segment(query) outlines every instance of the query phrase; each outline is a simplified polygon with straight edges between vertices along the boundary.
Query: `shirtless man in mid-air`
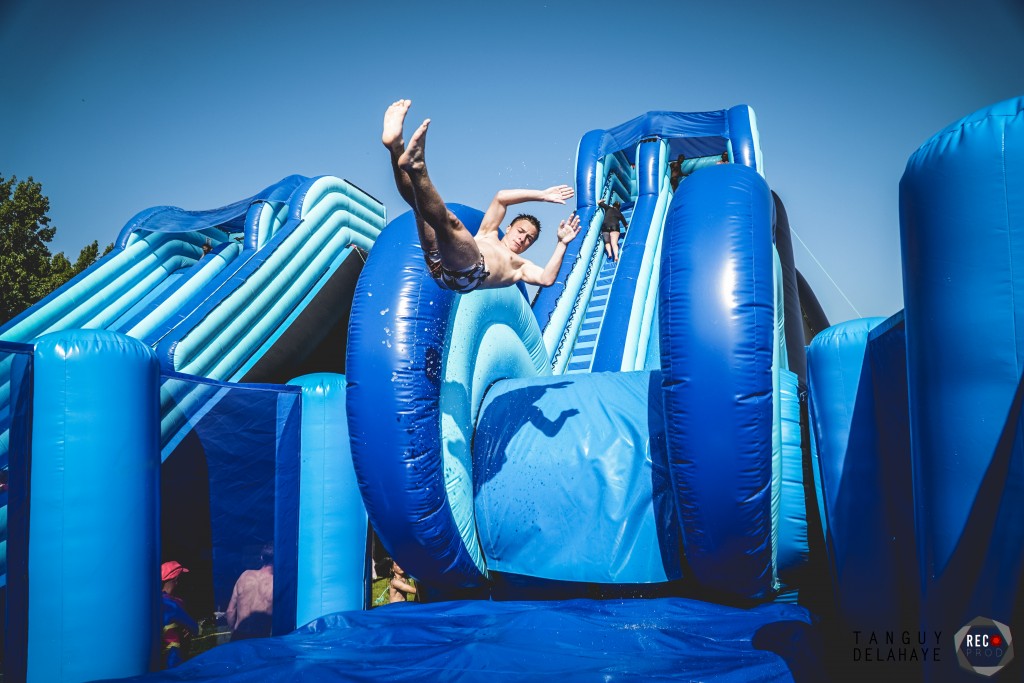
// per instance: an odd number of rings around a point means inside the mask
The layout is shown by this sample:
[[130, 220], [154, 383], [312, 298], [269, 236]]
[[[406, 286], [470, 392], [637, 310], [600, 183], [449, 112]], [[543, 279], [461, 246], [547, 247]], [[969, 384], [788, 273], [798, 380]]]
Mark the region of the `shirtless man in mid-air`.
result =
[[406, 147], [403, 136], [403, 124], [412, 101], [399, 99], [388, 108], [384, 117], [382, 140], [390, 152], [395, 181], [401, 195], [414, 211], [421, 246], [431, 274], [440, 285], [455, 292], [464, 293], [480, 288], [498, 288], [521, 282], [543, 286], [554, 284], [568, 244], [579, 232], [579, 218], [574, 214], [559, 224], [557, 245], [544, 268], [520, 255], [536, 241], [540, 231], [540, 222], [534, 217], [523, 213], [512, 220], [503, 238], [499, 238], [498, 230], [510, 205], [531, 201], [543, 201], [563, 204], [575, 194], [566, 184], [543, 190], [502, 190], [497, 193], [486, 211], [475, 237], [447, 207], [428, 176], [424, 154], [429, 118], [421, 124]]

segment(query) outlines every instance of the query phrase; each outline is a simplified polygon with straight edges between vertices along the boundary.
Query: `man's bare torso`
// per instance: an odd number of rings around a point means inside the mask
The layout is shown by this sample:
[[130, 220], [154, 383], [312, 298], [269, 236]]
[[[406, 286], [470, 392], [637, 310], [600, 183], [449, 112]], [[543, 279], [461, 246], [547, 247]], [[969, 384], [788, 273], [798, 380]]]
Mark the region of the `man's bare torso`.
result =
[[273, 600], [273, 573], [257, 570], [247, 570], [242, 573], [237, 581], [228, 611], [229, 624], [234, 630], [250, 616], [256, 613], [272, 614]]
[[475, 238], [485, 263], [486, 267], [490, 274], [481, 284], [479, 288], [498, 288], [517, 283], [522, 279], [522, 268], [529, 261], [512, 251], [500, 241], [496, 233], [492, 232]]

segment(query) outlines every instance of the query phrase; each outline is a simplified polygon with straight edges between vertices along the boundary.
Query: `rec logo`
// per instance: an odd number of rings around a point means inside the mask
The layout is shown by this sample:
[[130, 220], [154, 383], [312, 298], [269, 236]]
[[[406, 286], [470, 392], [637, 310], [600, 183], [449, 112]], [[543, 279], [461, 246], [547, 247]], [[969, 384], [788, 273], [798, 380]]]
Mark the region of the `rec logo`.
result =
[[957, 631], [954, 638], [958, 661], [962, 668], [984, 676], [991, 676], [1000, 671], [1013, 660], [1013, 647], [1011, 631], [1007, 625], [989, 618], [979, 616], [974, 619]]

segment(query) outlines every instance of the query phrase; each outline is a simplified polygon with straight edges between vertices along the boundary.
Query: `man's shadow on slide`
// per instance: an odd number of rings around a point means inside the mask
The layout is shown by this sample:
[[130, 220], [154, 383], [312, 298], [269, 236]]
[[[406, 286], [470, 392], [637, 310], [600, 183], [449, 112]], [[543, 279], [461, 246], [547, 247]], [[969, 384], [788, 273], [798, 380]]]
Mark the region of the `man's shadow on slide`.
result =
[[472, 450], [474, 454], [481, 454], [480, 458], [474, 457], [474, 495], [501, 471], [507, 461], [507, 447], [518, 431], [528, 424], [532, 425], [546, 437], [551, 438], [555, 437], [569, 418], [579, 414], [579, 410], [574, 408], [563, 410], [555, 420], [548, 419], [536, 404], [548, 390], [566, 388], [571, 382], [563, 381], [554, 383], [528, 386], [502, 393], [491, 400], [481, 412], [473, 439]]

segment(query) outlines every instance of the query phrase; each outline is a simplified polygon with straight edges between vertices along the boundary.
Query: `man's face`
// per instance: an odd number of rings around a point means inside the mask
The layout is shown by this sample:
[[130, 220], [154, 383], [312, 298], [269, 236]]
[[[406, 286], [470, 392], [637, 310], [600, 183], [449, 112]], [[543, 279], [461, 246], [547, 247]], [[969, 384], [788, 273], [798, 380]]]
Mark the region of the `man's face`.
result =
[[503, 241], [510, 250], [517, 254], [521, 254], [533, 244], [539, 234], [537, 228], [527, 220], [521, 218], [511, 224], [503, 239]]

